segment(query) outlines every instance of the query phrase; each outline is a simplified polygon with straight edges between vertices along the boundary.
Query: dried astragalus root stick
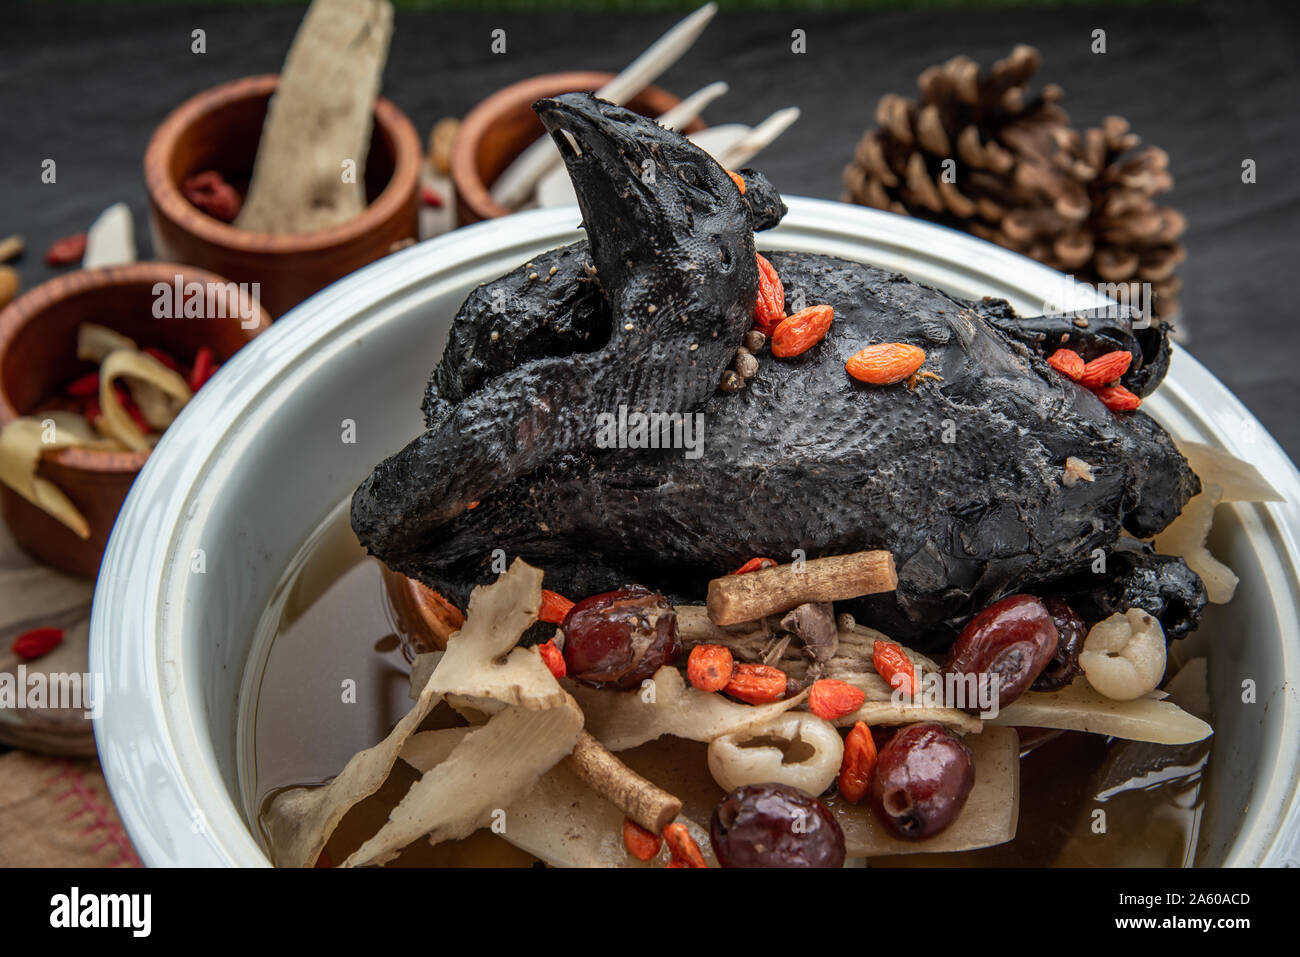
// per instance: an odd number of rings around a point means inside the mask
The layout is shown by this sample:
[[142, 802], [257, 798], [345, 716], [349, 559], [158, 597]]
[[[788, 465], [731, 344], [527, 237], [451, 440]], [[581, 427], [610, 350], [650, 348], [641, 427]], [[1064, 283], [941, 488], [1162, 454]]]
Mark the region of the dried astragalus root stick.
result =
[[728, 625], [757, 620], [769, 615], [784, 612], [808, 602], [827, 602], [892, 591], [897, 587], [897, 576], [892, 555], [886, 551], [863, 551], [763, 569], [746, 574], [724, 576], [709, 582], [707, 601], [709, 617], [716, 625]]

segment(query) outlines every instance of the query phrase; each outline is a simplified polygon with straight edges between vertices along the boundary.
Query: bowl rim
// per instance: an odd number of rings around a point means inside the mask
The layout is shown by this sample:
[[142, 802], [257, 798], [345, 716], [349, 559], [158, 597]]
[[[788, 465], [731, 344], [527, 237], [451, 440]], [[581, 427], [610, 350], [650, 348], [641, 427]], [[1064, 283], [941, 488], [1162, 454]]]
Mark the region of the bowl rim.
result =
[[[603, 71], [561, 71], [531, 76], [500, 88], [476, 104], [464, 117], [457, 132], [451, 151], [449, 175], [456, 189], [457, 200], [484, 218], [501, 218], [513, 212], [491, 196], [490, 184], [484, 183], [478, 173], [475, 159], [478, 145], [485, 131], [495, 123], [503, 110], [522, 102], [529, 105], [536, 99], [567, 91], [596, 90], [614, 78], [615, 74]], [[665, 88], [650, 83], [638, 93], [638, 97], [655, 97], [680, 103], [680, 98]], [[698, 117], [685, 127], [689, 133], [707, 128], [702, 119]]]
[[[111, 287], [173, 283], [178, 275], [185, 281], [228, 285], [232, 282], [208, 270], [172, 262], [150, 260], [78, 270], [48, 280], [30, 289], [0, 312], [0, 357], [6, 354], [20, 331], [35, 322], [52, 306], [75, 296], [92, 294]], [[151, 455], [150, 451], [108, 450], [71, 447], [44, 452], [41, 458], [68, 469], [101, 473], [137, 473]], [[259, 321], [256, 327], [246, 330], [235, 316], [229, 317], [244, 336], [246, 345], [270, 326], [269, 316], [259, 302]], [[22, 414], [12, 405], [4, 391], [0, 389], [0, 428]]]
[[[438, 275], [505, 250], [523, 255], [572, 236], [576, 207], [557, 207], [481, 222], [383, 259], [307, 300], [233, 359], [224, 382], [192, 403], [163, 438], [132, 489], [110, 539], [94, 597], [90, 641], [90, 668], [107, 678], [114, 698], [93, 726], [105, 776], [126, 827], [142, 859], [149, 865], [269, 866], [269, 862], [231, 796], [200, 732], [202, 702], [188, 699], [176, 674], [184, 647], [177, 609], [186, 605], [192, 581], [177, 573], [176, 561], [204, 521], [202, 486], [221, 481], [217, 459], [257, 424], [283, 372], [293, 365], [303, 375], [347, 343], [355, 343], [395, 300]], [[829, 201], [786, 196], [790, 212], [780, 228], [760, 235], [764, 247], [800, 249], [811, 233], [821, 236], [822, 248], [869, 238], [887, 260], [896, 253], [979, 277], [1013, 276], [1025, 299], [1059, 289], [1067, 277], [1032, 260], [954, 230], [879, 211]], [[1277, 550], [1290, 601], [1282, 616], [1284, 626], [1300, 603], [1300, 472], [1254, 416], [1195, 358], [1176, 345], [1171, 374], [1161, 390], [1174, 413], [1187, 416], [1230, 451], [1242, 454], [1241, 442], [1226, 433], [1223, 416], [1251, 426], [1251, 457], [1288, 501], [1235, 507], [1265, 529]], [[1290, 743], [1300, 739], [1300, 635], [1293, 629], [1283, 632], [1280, 680], [1284, 696], [1277, 747], [1264, 758], [1274, 760], [1223, 862], [1231, 867], [1300, 861], [1300, 757]], [[1079, 286], [1094, 305], [1106, 301], [1094, 290]], [[205, 827], [189, 826], [200, 809]]]
[[241, 229], [206, 215], [187, 201], [169, 174], [170, 159], [180, 135], [199, 118], [236, 101], [274, 95], [281, 75], [274, 73], [245, 76], [204, 90], [181, 103], [155, 129], [146, 148], [143, 164], [148, 196], [157, 213], [211, 245], [237, 252], [267, 256], [319, 252], [353, 241], [399, 215], [408, 198], [418, 187], [423, 154], [418, 134], [411, 120], [395, 103], [381, 96], [376, 98], [373, 123], [389, 133], [394, 145], [394, 170], [381, 193], [358, 216], [328, 228], [300, 233], [269, 233]]

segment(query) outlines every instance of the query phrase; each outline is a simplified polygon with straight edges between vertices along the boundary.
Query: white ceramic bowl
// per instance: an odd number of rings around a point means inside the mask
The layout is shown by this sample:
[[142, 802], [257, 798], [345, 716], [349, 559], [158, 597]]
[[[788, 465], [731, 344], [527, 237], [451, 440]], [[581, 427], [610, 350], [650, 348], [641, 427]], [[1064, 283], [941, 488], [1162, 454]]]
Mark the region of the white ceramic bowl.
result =
[[[91, 634], [91, 668], [108, 679], [106, 707], [94, 730], [110, 789], [139, 854], [150, 865], [268, 865], [241, 811], [236, 735], [241, 679], [259, 618], [290, 561], [311, 533], [381, 459], [419, 432], [421, 390], [443, 347], [449, 322], [468, 290], [513, 268], [534, 252], [576, 240], [577, 211], [570, 206], [481, 223], [384, 259], [315, 295], [240, 352], [196, 398], [167, 432], [131, 491], [109, 543], [95, 594]], [[1295, 863], [1300, 859], [1297, 744], [1300, 740], [1300, 479], [1294, 466], [1246, 409], [1190, 355], [1177, 349], [1169, 377], [1145, 407], [1176, 435], [1219, 446], [1254, 463], [1287, 498], [1285, 504], [1227, 506], [1219, 511], [1212, 548], [1242, 577], [1234, 602], [1214, 609], [1193, 642], [1207, 646], [1213, 699], [1227, 704], [1247, 677], [1258, 682], [1259, 705], [1218, 708], [1197, 862], [1232, 865]], [[959, 233], [897, 216], [824, 201], [793, 199], [784, 224], [758, 238], [764, 246], [829, 253], [900, 271], [963, 296], [1005, 296], [1023, 315], [1038, 312], [1045, 301], [1070, 306], [1096, 304], [1100, 297], [1081, 286], [1064, 298], [1065, 277], [1034, 262]], [[339, 441], [342, 420], [356, 421], [356, 444]], [[204, 551], [205, 573], [190, 572], [196, 549]]]

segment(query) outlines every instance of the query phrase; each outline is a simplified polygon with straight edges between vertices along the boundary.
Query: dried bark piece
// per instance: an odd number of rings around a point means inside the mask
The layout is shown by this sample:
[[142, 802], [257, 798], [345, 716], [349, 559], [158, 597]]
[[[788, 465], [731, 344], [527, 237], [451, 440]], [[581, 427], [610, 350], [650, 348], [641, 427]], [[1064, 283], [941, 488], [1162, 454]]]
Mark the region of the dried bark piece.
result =
[[[370, 141], [374, 107], [391, 38], [393, 10], [388, 0], [314, 0], [305, 16], [283, 66], [277, 91], [269, 106], [247, 197], [234, 225], [241, 229], [271, 233], [302, 233], [337, 225], [357, 216], [365, 208], [364, 165]], [[355, 163], [354, 174], [344, 179], [344, 162]]]

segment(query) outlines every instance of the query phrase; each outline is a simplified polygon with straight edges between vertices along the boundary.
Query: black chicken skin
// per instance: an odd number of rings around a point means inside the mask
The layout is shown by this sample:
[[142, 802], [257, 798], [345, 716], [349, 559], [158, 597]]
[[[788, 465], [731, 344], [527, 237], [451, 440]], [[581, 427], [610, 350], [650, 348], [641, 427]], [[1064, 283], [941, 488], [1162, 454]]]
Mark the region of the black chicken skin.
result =
[[[881, 547], [893, 553], [900, 574], [897, 592], [847, 604], [863, 621], [920, 646], [942, 647], [968, 617], [1008, 592], [1053, 593], [1054, 582], [1078, 586], [1127, 531], [1140, 539], [1165, 528], [1200, 484], [1164, 430], [1144, 413], [1118, 414], [1048, 366], [1043, 356], [1064, 342], [1086, 354], [1128, 348], [1136, 358], [1124, 382], [1144, 395], [1156, 386], [1167, 364], [1168, 342], [1161, 330], [1134, 330], [1127, 316], [1017, 318], [1003, 302], [970, 303], [867, 265], [809, 253], [765, 252], [784, 283], [787, 301], [831, 304], [836, 314], [826, 339], [793, 360], [760, 353], [758, 372], [741, 392], [725, 393], [717, 387], [751, 323], [757, 288], [753, 232], [778, 222], [785, 208], [762, 175], [744, 170], [745, 195], [713, 160], [677, 134], [584, 93], [542, 101], [535, 108], [560, 145], [577, 191], [589, 240], [544, 254], [472, 294], [461, 308], [424, 400], [428, 431], [378, 467], [353, 496], [353, 526], [363, 544], [387, 564], [463, 604], [472, 585], [493, 579], [495, 549], [545, 568], [547, 587], [575, 598], [636, 582], [688, 601], [700, 601], [708, 581], [759, 555], [786, 561]], [[1174, 637], [1193, 628], [1205, 598], [1199, 581], [1182, 562], [1127, 548], [1125, 560], [1099, 575], [1091, 611], [1098, 617], [1121, 598], [1155, 613]], [[702, 447], [608, 448], [600, 430], [622, 407], [629, 412], [702, 415]], [[879, 387], [856, 382], [844, 370], [849, 356], [876, 342], [907, 342], [926, 350], [925, 370], [942, 378]], [[1066, 481], [1066, 460], [1072, 457], [1091, 465], [1091, 480]]]

